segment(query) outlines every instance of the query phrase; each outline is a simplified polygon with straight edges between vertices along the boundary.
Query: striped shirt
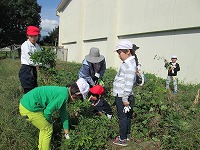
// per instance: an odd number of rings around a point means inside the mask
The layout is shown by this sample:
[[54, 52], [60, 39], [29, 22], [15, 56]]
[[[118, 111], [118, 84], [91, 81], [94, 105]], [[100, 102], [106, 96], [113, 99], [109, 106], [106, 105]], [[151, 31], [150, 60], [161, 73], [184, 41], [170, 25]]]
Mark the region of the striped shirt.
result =
[[135, 58], [134, 56], [130, 56], [122, 63], [118, 72], [115, 77], [113, 84], [113, 96], [117, 96], [118, 94], [118, 97], [122, 97], [122, 101], [125, 102], [129, 101], [128, 100], [128, 97], [133, 94], [133, 86], [136, 80], [136, 65]]

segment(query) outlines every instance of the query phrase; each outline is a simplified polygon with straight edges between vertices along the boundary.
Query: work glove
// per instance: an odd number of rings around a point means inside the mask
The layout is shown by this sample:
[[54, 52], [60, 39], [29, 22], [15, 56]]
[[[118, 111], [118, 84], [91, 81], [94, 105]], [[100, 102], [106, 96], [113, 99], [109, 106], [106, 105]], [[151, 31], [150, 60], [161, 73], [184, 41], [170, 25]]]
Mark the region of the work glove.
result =
[[112, 117], [112, 115], [107, 114], [108, 119], [111, 119]]
[[65, 134], [65, 137], [67, 140], [70, 139], [69, 134]]
[[95, 77], [98, 78], [100, 77], [100, 74], [99, 73], [95, 73]]
[[95, 73], [95, 75], [93, 79], [93, 80], [95, 83], [95, 85], [99, 83], [98, 82], [100, 75], [99, 73]]
[[123, 112], [126, 113], [128, 113], [131, 109], [132, 108], [128, 105], [129, 106], [124, 106]]

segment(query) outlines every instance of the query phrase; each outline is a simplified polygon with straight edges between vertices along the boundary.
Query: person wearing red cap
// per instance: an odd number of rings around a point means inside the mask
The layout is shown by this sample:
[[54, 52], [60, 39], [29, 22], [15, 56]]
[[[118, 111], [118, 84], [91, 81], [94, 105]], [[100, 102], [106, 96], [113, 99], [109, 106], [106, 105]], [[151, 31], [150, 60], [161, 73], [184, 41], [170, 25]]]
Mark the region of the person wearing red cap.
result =
[[113, 113], [111, 108], [107, 101], [102, 97], [102, 96], [104, 92], [104, 88], [100, 85], [96, 85], [91, 88], [90, 89], [90, 93], [91, 95], [89, 99], [92, 103], [92, 106], [94, 106], [94, 109], [95, 113], [99, 114], [97, 115], [102, 115], [104, 112], [110, 120], [111, 118]]
[[30, 54], [32, 54], [37, 51], [41, 51], [40, 47], [39, 46], [36, 42], [37, 42], [39, 33], [40, 33], [40, 29], [38, 27], [34, 26], [28, 26], [27, 31], [26, 29], [27, 38], [28, 38], [21, 46], [21, 65], [22, 65], [19, 72], [19, 77], [21, 84], [22, 87], [24, 91], [24, 93], [26, 93], [34, 88], [38, 86], [37, 83], [37, 72], [36, 68], [37, 64], [33, 63], [33, 62], [30, 58]]

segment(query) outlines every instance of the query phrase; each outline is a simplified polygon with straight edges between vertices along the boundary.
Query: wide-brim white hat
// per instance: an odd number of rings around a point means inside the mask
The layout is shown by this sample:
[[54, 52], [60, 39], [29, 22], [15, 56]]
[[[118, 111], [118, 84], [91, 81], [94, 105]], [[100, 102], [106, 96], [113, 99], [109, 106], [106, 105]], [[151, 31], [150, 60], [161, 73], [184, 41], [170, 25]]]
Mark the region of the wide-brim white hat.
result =
[[90, 53], [89, 54], [85, 56], [85, 59], [89, 62], [94, 63], [98, 63], [102, 61], [102, 60], [106, 58], [102, 55], [100, 55], [100, 50], [97, 48], [93, 47], [90, 49]]

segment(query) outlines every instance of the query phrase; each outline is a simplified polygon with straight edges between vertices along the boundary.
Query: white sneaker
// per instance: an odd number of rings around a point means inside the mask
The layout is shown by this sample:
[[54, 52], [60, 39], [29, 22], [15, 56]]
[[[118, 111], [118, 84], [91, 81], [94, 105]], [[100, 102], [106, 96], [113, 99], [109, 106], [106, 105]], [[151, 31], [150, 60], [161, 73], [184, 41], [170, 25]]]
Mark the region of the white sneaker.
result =
[[107, 114], [108, 119], [111, 119], [112, 117], [112, 115]]

